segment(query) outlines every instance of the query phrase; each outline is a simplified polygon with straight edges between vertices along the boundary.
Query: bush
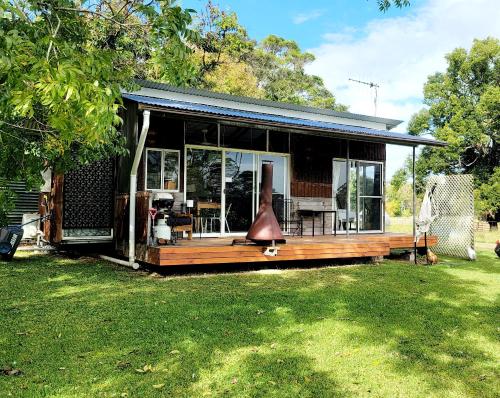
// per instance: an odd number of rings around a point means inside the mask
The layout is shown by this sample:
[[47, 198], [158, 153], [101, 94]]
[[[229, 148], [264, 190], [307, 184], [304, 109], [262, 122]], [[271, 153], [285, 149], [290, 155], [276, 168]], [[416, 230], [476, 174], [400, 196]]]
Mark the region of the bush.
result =
[[8, 223], [7, 214], [14, 209], [14, 202], [15, 194], [8, 189], [0, 187], [0, 226], [6, 226]]

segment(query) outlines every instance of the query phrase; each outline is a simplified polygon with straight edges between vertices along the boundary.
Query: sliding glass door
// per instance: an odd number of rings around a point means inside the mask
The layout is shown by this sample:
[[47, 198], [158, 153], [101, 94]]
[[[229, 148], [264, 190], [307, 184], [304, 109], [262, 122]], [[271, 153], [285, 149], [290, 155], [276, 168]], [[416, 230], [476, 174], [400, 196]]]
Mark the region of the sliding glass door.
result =
[[254, 154], [250, 153], [242, 152], [225, 151], [225, 213], [226, 219], [224, 227], [226, 233], [246, 232], [252, 223], [254, 214], [255, 202], [255, 186], [256, 176]]
[[[337, 231], [340, 232], [348, 230], [354, 232], [380, 232], [383, 228], [382, 220], [383, 212], [382, 194], [383, 184], [383, 168], [381, 163], [351, 160], [348, 167], [345, 159], [333, 159], [333, 209], [337, 211]], [[349, 194], [349, 211], [347, 204]], [[349, 175], [349, 185], [347, 181]]]
[[187, 146], [186, 151], [186, 179], [185, 200], [194, 200], [194, 233], [203, 236], [218, 236], [222, 234], [235, 234], [242, 235], [246, 233], [251, 225], [258, 209], [260, 190], [261, 168], [263, 162], [273, 162], [273, 203], [277, 205], [277, 218], [282, 220], [285, 216], [283, 203], [288, 197], [288, 167], [289, 159], [287, 155], [273, 154], [242, 150], [206, 148]]
[[186, 199], [193, 200], [194, 204], [193, 211], [194, 217], [194, 233], [209, 236], [217, 236], [221, 234], [222, 195], [222, 152], [217, 150], [193, 148], [186, 148]]

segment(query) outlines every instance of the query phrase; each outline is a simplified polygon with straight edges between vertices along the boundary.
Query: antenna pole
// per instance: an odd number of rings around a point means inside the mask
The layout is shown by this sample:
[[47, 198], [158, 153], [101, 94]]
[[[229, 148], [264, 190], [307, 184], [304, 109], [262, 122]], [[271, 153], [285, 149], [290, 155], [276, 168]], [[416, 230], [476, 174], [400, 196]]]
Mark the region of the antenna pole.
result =
[[373, 82], [367, 82], [355, 79], [350, 78], [347, 80], [351, 81], [369, 86], [369, 87], [374, 89], [374, 116], [378, 115], [377, 114], [378, 91], [379, 85]]

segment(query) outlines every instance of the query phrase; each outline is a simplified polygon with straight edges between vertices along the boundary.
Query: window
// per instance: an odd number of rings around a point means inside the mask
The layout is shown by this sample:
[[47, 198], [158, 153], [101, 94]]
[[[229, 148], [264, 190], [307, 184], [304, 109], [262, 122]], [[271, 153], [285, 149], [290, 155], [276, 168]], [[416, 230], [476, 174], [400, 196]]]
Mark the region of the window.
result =
[[146, 151], [146, 190], [179, 191], [179, 186], [180, 153], [178, 150], [160, 149], [152, 149], [148, 148]]
[[186, 121], [186, 133], [185, 140], [186, 144], [202, 145], [207, 146], [219, 146], [218, 130], [218, 126], [216, 123], [198, 122]]
[[221, 135], [221, 146], [231, 148], [265, 151], [266, 149], [266, 130], [245, 127], [226, 125], [220, 125]]
[[289, 133], [276, 131], [269, 131], [269, 146], [268, 150], [271, 152], [284, 153], [289, 153]]

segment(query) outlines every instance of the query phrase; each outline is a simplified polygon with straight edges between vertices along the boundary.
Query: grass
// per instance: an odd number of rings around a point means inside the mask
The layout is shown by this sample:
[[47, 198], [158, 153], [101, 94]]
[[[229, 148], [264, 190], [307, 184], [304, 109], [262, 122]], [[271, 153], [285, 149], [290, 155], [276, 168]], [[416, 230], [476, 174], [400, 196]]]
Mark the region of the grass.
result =
[[135, 272], [100, 261], [41, 255], [21, 255], [9, 263], [0, 263], [0, 368], [16, 368], [23, 373], [17, 376], [0, 375], [0, 395], [24, 397], [161, 397], [225, 397], [498, 397], [500, 393], [500, 307], [500, 260], [490, 251], [480, 251], [478, 262], [447, 259], [433, 267], [415, 266], [405, 262], [386, 261], [382, 264], [295, 270], [275, 270], [221, 274], [161, 277], [143, 272]]

